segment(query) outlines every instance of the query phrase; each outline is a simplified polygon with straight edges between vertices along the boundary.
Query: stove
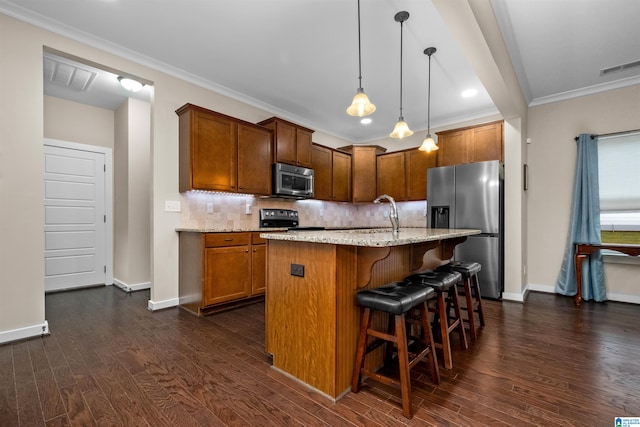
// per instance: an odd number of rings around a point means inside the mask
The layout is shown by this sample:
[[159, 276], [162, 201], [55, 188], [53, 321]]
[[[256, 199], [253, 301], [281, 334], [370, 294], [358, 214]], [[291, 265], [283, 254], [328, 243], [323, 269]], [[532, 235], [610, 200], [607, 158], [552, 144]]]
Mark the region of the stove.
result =
[[287, 228], [287, 231], [314, 231], [323, 230], [326, 228], [317, 226], [299, 227], [298, 212], [294, 210], [284, 209], [260, 209], [260, 228]]
[[287, 209], [274, 209], [264, 208], [260, 210], [260, 228], [288, 228], [297, 227], [299, 223], [298, 220], [298, 211]]

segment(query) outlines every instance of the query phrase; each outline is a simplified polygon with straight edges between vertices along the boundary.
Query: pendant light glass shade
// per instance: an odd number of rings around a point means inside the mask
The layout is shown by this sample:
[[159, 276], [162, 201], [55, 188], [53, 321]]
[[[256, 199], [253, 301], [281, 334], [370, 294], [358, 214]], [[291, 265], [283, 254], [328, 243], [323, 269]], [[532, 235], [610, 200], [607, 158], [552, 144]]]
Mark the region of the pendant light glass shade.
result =
[[397, 12], [393, 19], [397, 22], [400, 22], [401, 30], [400, 57], [400, 115], [398, 121], [395, 126], [392, 132], [389, 136], [393, 138], [401, 139], [412, 135], [414, 133], [409, 128], [408, 124], [404, 120], [402, 112], [402, 83], [403, 79], [402, 72], [403, 36], [403, 24], [409, 17], [409, 13], [405, 11]]
[[356, 94], [353, 99], [352, 104], [348, 107], [346, 111], [349, 115], [353, 116], [362, 117], [372, 114], [376, 109], [375, 105], [371, 103], [367, 95], [365, 94], [363, 89], [359, 87]]
[[408, 125], [404, 120], [405, 119], [401, 116], [398, 121], [395, 125], [390, 137], [400, 139], [410, 136], [413, 134]]
[[439, 148], [430, 134], [427, 134], [420, 147], [419, 148], [420, 151], [424, 151], [428, 153], [438, 150]]
[[358, 44], [359, 82], [359, 86], [350, 106], [346, 110], [347, 114], [352, 116], [363, 117], [372, 114], [376, 109], [375, 105], [371, 103], [368, 97], [364, 92], [362, 85], [361, 58], [361, 46], [360, 23], [360, 0], [357, 1], [358, 8]]
[[437, 49], [434, 47], [430, 47], [424, 50], [424, 54], [428, 55], [429, 59], [429, 64], [428, 87], [428, 129], [427, 134], [420, 147], [419, 148], [420, 151], [424, 151], [428, 153], [439, 149], [435, 141], [432, 137], [430, 133], [430, 94], [431, 60], [431, 55], [435, 53]]

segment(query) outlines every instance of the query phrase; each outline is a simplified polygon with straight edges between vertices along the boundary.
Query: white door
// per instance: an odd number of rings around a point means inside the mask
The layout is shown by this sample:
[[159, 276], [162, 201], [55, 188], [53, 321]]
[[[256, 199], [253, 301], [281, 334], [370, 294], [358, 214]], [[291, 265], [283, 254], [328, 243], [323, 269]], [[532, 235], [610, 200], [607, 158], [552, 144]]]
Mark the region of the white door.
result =
[[45, 145], [44, 173], [45, 245], [45, 291], [59, 290], [106, 283], [106, 245], [105, 172], [105, 154], [103, 153]]

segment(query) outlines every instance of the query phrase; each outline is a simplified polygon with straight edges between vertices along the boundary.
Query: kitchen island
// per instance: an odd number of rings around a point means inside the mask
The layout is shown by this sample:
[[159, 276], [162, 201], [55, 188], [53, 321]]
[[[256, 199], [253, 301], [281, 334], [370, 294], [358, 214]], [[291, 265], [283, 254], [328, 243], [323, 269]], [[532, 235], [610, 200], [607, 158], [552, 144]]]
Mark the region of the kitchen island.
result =
[[[266, 351], [273, 356], [273, 367], [336, 400], [349, 390], [359, 328], [359, 309], [356, 303], [356, 295], [360, 290], [378, 287], [387, 283], [404, 279], [407, 275], [423, 269], [436, 267], [452, 257], [455, 246], [465, 241], [468, 235], [480, 234], [479, 230], [413, 228], [401, 228], [399, 233], [392, 233], [390, 229], [364, 229], [262, 233], [261, 237], [267, 239], [266, 342]], [[368, 359], [369, 369], [375, 369], [382, 359], [381, 347]], [[387, 319], [379, 315], [374, 322], [384, 325]]]

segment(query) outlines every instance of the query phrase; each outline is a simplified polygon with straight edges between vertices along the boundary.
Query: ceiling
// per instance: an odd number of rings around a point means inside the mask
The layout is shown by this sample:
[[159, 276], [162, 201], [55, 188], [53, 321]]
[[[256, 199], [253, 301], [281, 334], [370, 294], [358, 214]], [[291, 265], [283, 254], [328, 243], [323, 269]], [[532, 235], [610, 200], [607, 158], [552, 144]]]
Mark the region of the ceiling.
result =
[[[0, 0], [1, 12], [246, 102], [305, 126], [358, 143], [387, 138], [400, 114], [400, 24], [393, 19], [398, 11], [407, 10], [410, 14], [403, 31], [403, 116], [415, 132], [427, 129], [428, 58], [423, 52], [426, 47], [436, 46], [431, 72], [431, 128], [499, 113], [496, 106], [431, 0], [361, 0], [362, 86], [377, 108], [369, 125], [360, 125], [359, 120], [344, 113], [358, 87], [357, 0], [100, 0]], [[640, 82], [640, 0], [488, 0], [492, 5], [524, 98], [529, 105], [536, 105]], [[117, 86], [116, 74], [101, 74], [99, 65], [76, 64], [85, 72], [97, 71], [85, 91], [48, 82], [53, 60], [68, 66], [70, 60], [49, 53], [45, 60], [45, 93], [114, 110], [127, 94]], [[638, 64], [601, 75], [600, 70], [634, 62]], [[461, 91], [474, 88], [479, 92], [474, 98], [462, 98]], [[150, 89], [136, 96], [149, 99]]]

